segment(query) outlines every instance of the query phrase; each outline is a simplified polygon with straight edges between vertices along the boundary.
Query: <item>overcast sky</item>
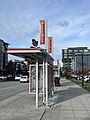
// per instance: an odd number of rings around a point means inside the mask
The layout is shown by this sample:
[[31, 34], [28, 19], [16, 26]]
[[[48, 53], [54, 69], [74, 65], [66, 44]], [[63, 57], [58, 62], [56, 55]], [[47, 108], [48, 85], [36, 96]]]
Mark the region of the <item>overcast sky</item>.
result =
[[[2, 39], [4, 40], [10, 44], [9, 47], [30, 47], [31, 45], [32, 38], [34, 38], [39, 41], [40, 41], [40, 20], [45, 19], [49, 20], [48, 21], [48, 36], [52, 36], [53, 37], [54, 45], [54, 56], [55, 62], [58, 58], [59, 59], [61, 60], [62, 56], [61, 50], [65, 48], [72, 47], [80, 46], [84, 46], [90, 48], [90, 0], [0, 0], [0, 39]], [[38, 45], [41, 47], [43, 46]]]

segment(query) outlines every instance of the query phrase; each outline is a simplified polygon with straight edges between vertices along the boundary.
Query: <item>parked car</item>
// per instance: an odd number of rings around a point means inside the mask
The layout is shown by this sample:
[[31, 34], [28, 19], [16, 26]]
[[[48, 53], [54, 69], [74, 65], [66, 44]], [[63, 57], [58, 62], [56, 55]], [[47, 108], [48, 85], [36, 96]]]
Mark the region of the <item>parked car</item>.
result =
[[15, 78], [15, 80], [20, 81], [20, 79], [22, 75], [16, 75]]
[[86, 82], [90, 81], [90, 77], [87, 75], [85, 76], [84, 77], [84, 81]]
[[21, 82], [29, 82], [29, 80], [28, 76], [21, 76], [20, 81]]
[[73, 78], [77, 80], [78, 79], [78, 75], [76, 74], [71, 74], [71, 78]]
[[4, 80], [7, 79], [7, 76], [0, 76], [0, 80]]
[[83, 76], [82, 74], [81, 74], [77, 76], [77, 80], [82, 80]]

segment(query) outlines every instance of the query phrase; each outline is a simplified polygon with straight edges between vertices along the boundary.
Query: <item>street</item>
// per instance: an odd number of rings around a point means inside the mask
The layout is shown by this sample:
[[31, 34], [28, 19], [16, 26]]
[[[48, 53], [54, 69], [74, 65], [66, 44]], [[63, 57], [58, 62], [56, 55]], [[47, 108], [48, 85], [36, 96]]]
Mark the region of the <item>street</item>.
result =
[[28, 91], [28, 83], [21, 83], [18, 81], [10, 81], [6, 82], [0, 82], [0, 101], [1, 101], [8, 98], [13, 96], [19, 93], [26, 91]]

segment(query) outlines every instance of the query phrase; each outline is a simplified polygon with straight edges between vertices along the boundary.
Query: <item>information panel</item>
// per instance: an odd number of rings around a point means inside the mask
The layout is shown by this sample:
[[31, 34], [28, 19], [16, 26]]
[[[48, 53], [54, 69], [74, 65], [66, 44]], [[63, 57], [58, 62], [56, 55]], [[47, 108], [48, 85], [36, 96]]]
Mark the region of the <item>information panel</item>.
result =
[[[36, 91], [36, 66], [34, 65], [30, 65], [30, 93], [35, 93]], [[43, 66], [41, 65], [39, 65], [39, 66], [38, 70], [39, 68], [38, 77], [39, 78], [38, 81], [39, 89], [39, 93], [43, 93]]]
[[[36, 94], [36, 65], [32, 64], [31, 66], [30, 64], [30, 90], [29, 88], [30, 94]], [[43, 65], [41, 63], [38, 68], [39, 69], [38, 74], [38, 82], [39, 94], [43, 94]], [[54, 88], [53, 79], [53, 67], [48, 66], [48, 90], [50, 94], [52, 92]], [[46, 90], [45, 87], [46, 89], [46, 81], [44, 81], [44, 86], [45, 84], [44, 88], [46, 92]], [[46, 68], [44, 71], [45, 71], [44, 76], [45, 74], [45, 79], [44, 80], [46, 80]]]

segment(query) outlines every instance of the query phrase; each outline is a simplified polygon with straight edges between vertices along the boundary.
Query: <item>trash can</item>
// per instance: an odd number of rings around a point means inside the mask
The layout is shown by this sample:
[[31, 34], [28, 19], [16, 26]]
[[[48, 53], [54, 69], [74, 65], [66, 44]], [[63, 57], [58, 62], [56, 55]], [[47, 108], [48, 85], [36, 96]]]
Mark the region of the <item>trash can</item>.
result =
[[60, 86], [60, 77], [55, 77], [55, 80], [54, 80], [56, 88], [58, 86]]

